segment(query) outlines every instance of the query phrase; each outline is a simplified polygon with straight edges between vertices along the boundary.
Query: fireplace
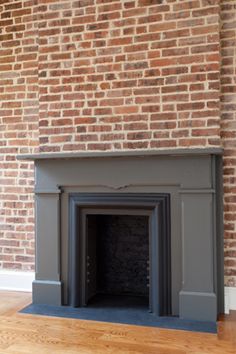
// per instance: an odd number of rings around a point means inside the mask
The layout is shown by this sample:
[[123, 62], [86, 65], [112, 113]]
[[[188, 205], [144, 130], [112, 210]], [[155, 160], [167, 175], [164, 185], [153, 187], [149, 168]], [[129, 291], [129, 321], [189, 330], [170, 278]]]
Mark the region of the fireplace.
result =
[[20, 157], [35, 160], [36, 183], [35, 190], [36, 212], [36, 278], [33, 284], [33, 300], [34, 304], [65, 305], [77, 307], [88, 306], [99, 297], [110, 298], [140, 299], [155, 316], [179, 316], [180, 318], [206, 321], [215, 321], [219, 313], [223, 312], [223, 299], [222, 190], [221, 151], [216, 149], [177, 149], [163, 151], [96, 153], [72, 153], [44, 154]]
[[71, 194], [69, 198], [70, 229], [69, 234], [69, 265], [68, 302], [72, 307], [85, 306], [98, 295], [106, 295], [110, 303], [112, 296], [117, 301], [117, 297], [121, 297], [123, 302], [125, 297], [132, 297], [135, 304], [137, 303], [137, 297], [147, 303], [147, 310], [159, 316], [171, 314], [171, 283], [170, 216], [170, 196], [166, 194], [140, 194], [136, 193], [130, 194]]

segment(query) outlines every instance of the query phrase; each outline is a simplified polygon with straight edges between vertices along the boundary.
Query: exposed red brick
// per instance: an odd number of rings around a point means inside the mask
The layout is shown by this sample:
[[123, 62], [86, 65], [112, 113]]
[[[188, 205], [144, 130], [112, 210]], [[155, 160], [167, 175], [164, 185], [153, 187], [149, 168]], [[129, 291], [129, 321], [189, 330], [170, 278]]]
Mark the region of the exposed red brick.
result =
[[220, 108], [221, 112], [221, 137], [224, 148], [224, 217], [225, 239], [225, 283], [229, 286], [236, 286], [236, 265], [235, 261], [236, 257], [236, 244], [232, 241], [236, 239], [236, 221], [235, 217], [236, 205], [236, 188], [235, 190], [236, 181], [235, 177], [236, 173], [236, 166], [235, 162], [236, 158], [236, 146], [235, 142], [236, 132], [236, 126], [235, 87], [235, 83], [236, 77], [235, 73], [236, 67], [235, 62], [235, 44], [236, 28], [235, 24], [236, 14], [236, 2], [231, 0], [221, 1], [221, 53], [222, 57], [221, 78], [221, 104]]
[[[0, 10], [1, 35], [0, 52], [0, 91], [1, 95], [0, 102], [0, 121], [5, 135], [0, 137], [0, 141], [7, 142], [5, 151], [1, 149], [0, 200], [0, 207], [2, 219], [0, 225], [0, 244], [5, 245], [0, 256], [0, 267], [24, 270], [34, 270], [34, 258], [17, 260], [17, 255], [24, 257], [27, 249], [34, 253], [34, 239], [33, 200], [33, 186], [34, 180], [33, 167], [31, 163], [23, 163], [16, 161], [16, 155], [20, 153], [30, 153], [36, 151], [38, 146], [38, 74], [37, 70], [38, 64], [37, 24], [34, 15], [36, 8], [33, 3], [23, 1], [11, 2], [2, 0]], [[23, 243], [27, 236], [28, 245]], [[28, 71], [31, 67], [35, 70]]]

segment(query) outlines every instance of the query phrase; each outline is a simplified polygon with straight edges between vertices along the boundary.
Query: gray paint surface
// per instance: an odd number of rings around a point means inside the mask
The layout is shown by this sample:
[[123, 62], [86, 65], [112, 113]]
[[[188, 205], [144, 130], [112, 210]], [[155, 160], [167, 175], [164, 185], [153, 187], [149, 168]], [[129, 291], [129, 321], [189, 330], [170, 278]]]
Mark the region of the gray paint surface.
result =
[[62, 304], [62, 298], [61, 285], [62, 285], [60, 281], [49, 281], [35, 280], [33, 283], [33, 294], [32, 299], [34, 304], [43, 304], [59, 306]]
[[[36, 219], [36, 256], [37, 260], [36, 265], [36, 280], [51, 280], [58, 281], [60, 278], [60, 225], [59, 194], [41, 194], [36, 196], [36, 215], [40, 215], [40, 219], [38, 216]], [[48, 262], [50, 259], [50, 263]]]
[[110, 151], [101, 151], [79, 152], [43, 153], [35, 154], [22, 154], [17, 157], [20, 160], [27, 160], [64, 159], [71, 159], [96, 158], [101, 157], [105, 158], [110, 157], [116, 158], [123, 157], [131, 157], [162, 156], [183, 156], [190, 155], [195, 156], [217, 154], [221, 155], [223, 152], [223, 148], [175, 148], [173, 149], [169, 149], [135, 150]]
[[213, 250], [212, 227], [213, 223], [212, 214], [212, 194], [182, 194], [182, 233], [183, 241], [182, 239], [183, 251], [182, 255], [183, 269], [183, 291], [213, 292]]
[[[219, 199], [215, 181], [215, 156], [209, 154], [174, 156], [127, 156], [116, 158], [108, 157], [61, 159], [44, 159], [35, 161], [36, 171], [36, 188], [37, 202], [36, 212], [37, 228], [36, 259], [37, 274], [36, 281], [40, 280], [34, 290], [37, 302], [56, 303], [66, 301], [65, 289], [62, 289], [64, 299], [60, 300], [59, 292], [49, 291], [47, 297], [40, 295], [41, 281], [51, 281], [62, 282], [66, 289], [67, 283], [68, 253], [68, 215], [61, 214], [60, 210], [68, 213], [68, 196], [70, 192], [97, 193], [157, 193], [161, 191], [171, 195], [171, 205], [172, 285], [176, 294], [172, 299], [174, 314], [178, 314], [184, 318], [198, 319], [202, 316], [206, 320], [216, 319], [220, 306], [216, 307], [216, 296], [222, 299], [222, 283], [217, 282], [216, 272], [222, 271], [222, 267], [219, 263], [220, 253], [219, 248], [222, 243], [222, 230], [219, 231], [222, 220], [222, 208], [217, 209], [215, 203]], [[62, 194], [52, 194], [57, 192], [60, 187]], [[215, 191], [217, 198], [213, 197]]]
[[58, 186], [84, 186], [109, 187], [113, 189], [119, 189], [137, 185], [151, 185], [168, 186], [178, 185], [185, 189], [196, 188], [212, 188], [211, 156], [193, 157], [155, 157], [141, 158], [121, 158], [117, 159], [111, 158], [104, 159], [104, 158], [75, 160], [71, 159], [65, 160], [39, 160], [35, 162], [36, 170], [36, 189], [42, 191], [45, 189], [51, 191], [56, 190]]
[[184, 319], [190, 320], [207, 321], [216, 321], [217, 313], [217, 301], [215, 293], [200, 292], [180, 291], [180, 317]]

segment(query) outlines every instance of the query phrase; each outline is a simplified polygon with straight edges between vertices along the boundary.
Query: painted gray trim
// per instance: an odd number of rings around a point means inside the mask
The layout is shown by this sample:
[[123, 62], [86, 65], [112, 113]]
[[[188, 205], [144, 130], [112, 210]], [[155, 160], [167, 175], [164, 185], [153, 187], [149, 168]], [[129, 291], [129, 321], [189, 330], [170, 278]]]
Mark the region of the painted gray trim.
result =
[[62, 192], [61, 189], [39, 189], [35, 188], [34, 191], [35, 194], [60, 194]]
[[45, 304], [49, 305], [60, 306], [62, 303], [62, 296], [61, 298], [62, 290], [62, 285], [60, 281], [50, 281], [34, 280], [32, 286], [33, 286], [33, 290], [32, 299], [34, 304]]
[[[153, 314], [158, 316], [162, 315], [162, 306], [163, 302], [162, 300], [164, 296], [161, 293], [162, 289], [161, 288], [163, 277], [162, 279], [161, 269], [166, 267], [164, 267], [159, 260], [161, 252], [160, 238], [165, 237], [162, 233], [160, 222], [160, 217], [161, 209], [159, 205], [157, 204], [152, 211], [150, 223], [150, 232], [149, 236], [150, 240], [149, 245], [149, 257], [150, 265], [149, 263], [150, 270], [149, 275], [150, 279], [150, 283], [149, 294], [150, 300], [149, 307], [150, 305], [150, 310]], [[171, 289], [169, 286], [169, 292]], [[167, 310], [165, 308], [164, 312]]]
[[217, 319], [216, 315], [217, 313], [217, 302], [216, 295], [212, 293], [202, 292], [190, 292], [180, 291], [180, 318], [192, 320], [205, 321], [210, 321], [215, 322]]
[[183, 287], [180, 293], [180, 317], [188, 319], [194, 318], [198, 319], [215, 321], [217, 317], [214, 270], [214, 258], [215, 239], [213, 209], [214, 195], [210, 194], [194, 194], [190, 193], [182, 195], [182, 238], [183, 252], [182, 256], [183, 266]]
[[[179, 292], [181, 289], [181, 271], [182, 273], [180, 258], [181, 260], [181, 243], [180, 230], [179, 203], [180, 205], [178, 190], [177, 186], [159, 187], [141, 186], [137, 187], [129, 187], [124, 191], [133, 195], [134, 193], [142, 195], [144, 193], [151, 195], [154, 193], [159, 194], [168, 193], [171, 197], [171, 228], [173, 232], [171, 236], [171, 247], [172, 269], [171, 271], [172, 275], [171, 279], [172, 289], [172, 311], [173, 315], [178, 316], [179, 312]], [[70, 194], [85, 194], [83, 193], [92, 194], [108, 193], [112, 192], [106, 188], [79, 187], [63, 187], [63, 192], [61, 196], [61, 203], [62, 211], [61, 218], [62, 230], [61, 241], [62, 245], [61, 260], [61, 274], [63, 285], [63, 304], [68, 304], [67, 288], [68, 288], [68, 247], [68, 234], [69, 224], [68, 220], [69, 214], [68, 208], [69, 202], [68, 202]], [[118, 194], [122, 194], [123, 190], [114, 192], [112, 193]]]
[[22, 154], [17, 156], [17, 160], [32, 160], [55, 159], [63, 159], [84, 158], [119, 157], [134, 157], [141, 156], [139, 157], [146, 156], [169, 156], [192, 155], [209, 155], [213, 154], [215, 155], [219, 155], [223, 154], [223, 148], [176, 148], [174, 149], [169, 149], [147, 150], [140, 150], [130, 151], [130, 150], [99, 152], [95, 151], [87, 152], [74, 152], [52, 153], [28, 154]]
[[171, 314], [171, 254], [170, 249], [171, 245], [170, 240], [170, 220], [169, 216], [170, 202], [168, 194], [152, 194], [151, 196], [146, 194], [92, 194], [70, 194], [70, 205], [69, 260], [68, 279], [69, 277], [68, 292], [69, 304], [74, 307], [86, 305], [85, 298], [86, 276], [85, 278], [86, 246], [86, 240], [85, 219], [89, 212], [91, 206], [93, 215], [96, 208], [99, 214], [112, 214], [113, 208], [116, 212], [118, 207], [129, 208], [134, 215], [136, 208], [139, 208], [137, 213], [139, 216], [143, 209], [143, 215], [147, 215], [148, 210], [151, 217], [150, 222], [150, 278], [151, 282], [150, 287], [150, 309], [152, 313], [159, 316]]
[[35, 196], [36, 212], [41, 217], [36, 219], [36, 280], [40, 280], [59, 281], [60, 279], [60, 199], [58, 194], [41, 194]]
[[[36, 196], [36, 230], [41, 257], [36, 263], [40, 263], [40, 267], [37, 266], [37, 280], [46, 281], [63, 281], [63, 304], [67, 303], [66, 293], [68, 284], [67, 276], [68, 262], [68, 193], [113, 193], [117, 195], [138, 193], [142, 194], [169, 193], [171, 197], [171, 256], [173, 260], [172, 269], [172, 302], [174, 315], [179, 315], [182, 282], [188, 273], [189, 268], [195, 268], [196, 254], [196, 248], [203, 248], [199, 262], [200, 272], [192, 272], [188, 288], [183, 287], [182, 292], [190, 294], [195, 293], [192, 302], [193, 307], [199, 303], [198, 312], [204, 311], [204, 296], [200, 295], [201, 301], [195, 299], [198, 293], [212, 294], [211, 299], [216, 295], [218, 301], [222, 290], [222, 283], [217, 280], [223, 277], [221, 254], [223, 249], [222, 244], [222, 208], [215, 207], [220, 201], [219, 184], [221, 187], [222, 181], [215, 182], [218, 168], [214, 161], [222, 158], [219, 156], [199, 154], [201, 155], [155, 156], [127, 156], [116, 158], [51, 159], [35, 160], [36, 174], [36, 189], [40, 191], [52, 191], [61, 188], [62, 194], [40, 193]], [[184, 204], [184, 211], [192, 210], [190, 220], [181, 217], [181, 199]], [[190, 261], [186, 262], [186, 256], [182, 265], [180, 261], [188, 248]], [[188, 316], [188, 308], [181, 307], [181, 315]], [[198, 288], [200, 277], [206, 285], [204, 289]], [[211, 306], [215, 316], [220, 312], [221, 305], [216, 310]], [[55, 209], [58, 213], [57, 223], [52, 222], [55, 216]], [[54, 239], [56, 242], [51, 255], [50, 248]], [[59, 268], [57, 272], [52, 272], [51, 261], [54, 269]], [[209, 296], [206, 296], [206, 302], [209, 303]], [[208, 226], [211, 219], [212, 228]], [[51, 202], [45, 203], [48, 197]], [[54, 201], [58, 198], [58, 206]], [[203, 199], [207, 200], [206, 206]], [[181, 194], [181, 190], [187, 192]], [[52, 262], [54, 255], [56, 260]], [[60, 208], [62, 200], [62, 211]], [[201, 213], [204, 207], [205, 212]], [[37, 202], [40, 197], [40, 203]], [[183, 236], [181, 241], [181, 232]]]
[[183, 238], [182, 242], [183, 246], [183, 251], [182, 255], [183, 263], [183, 290], [193, 292], [193, 291], [204, 292], [214, 292], [213, 265], [214, 254], [213, 245], [213, 231], [212, 208], [212, 194], [184, 194], [182, 197], [182, 232]]
[[215, 188], [217, 192], [215, 198], [214, 204], [215, 208], [215, 239], [216, 237], [215, 244], [215, 267], [214, 265], [215, 273], [216, 290], [217, 298], [217, 309], [218, 313], [224, 313], [225, 306], [224, 285], [224, 232], [223, 209], [224, 211], [223, 198], [224, 193], [223, 188], [223, 163], [222, 159], [217, 156], [213, 157], [215, 173], [213, 175], [213, 181]]
[[154, 187], [173, 186], [181, 186], [182, 189], [212, 189], [211, 155], [205, 155], [203, 156], [168, 156], [126, 157], [117, 159], [111, 158], [84, 159], [44, 160], [38, 160], [35, 162], [36, 172], [36, 189], [44, 190], [62, 188], [65, 186], [78, 187], [96, 187], [113, 189], [116, 191], [123, 191], [128, 188], [138, 186], [144, 188], [147, 186]]
[[179, 194], [214, 194], [217, 192], [213, 189], [181, 189], [180, 191], [179, 189]]

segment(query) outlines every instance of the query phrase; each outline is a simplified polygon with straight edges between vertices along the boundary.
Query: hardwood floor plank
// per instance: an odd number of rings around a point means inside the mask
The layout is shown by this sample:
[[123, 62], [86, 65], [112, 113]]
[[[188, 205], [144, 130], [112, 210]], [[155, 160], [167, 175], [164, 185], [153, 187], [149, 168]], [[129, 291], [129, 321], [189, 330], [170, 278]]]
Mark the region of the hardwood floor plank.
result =
[[6, 292], [2, 291], [0, 294], [0, 354], [55, 354], [53, 353], [65, 354], [154, 354], [236, 354], [236, 316], [233, 312], [230, 316], [222, 316], [219, 323], [218, 335], [176, 330], [168, 330], [159, 328], [125, 325], [73, 319], [60, 318], [22, 314], [18, 313], [19, 310], [31, 302], [31, 295], [27, 293]]

